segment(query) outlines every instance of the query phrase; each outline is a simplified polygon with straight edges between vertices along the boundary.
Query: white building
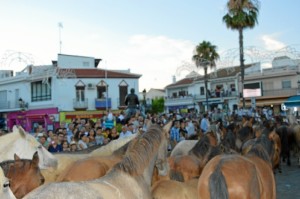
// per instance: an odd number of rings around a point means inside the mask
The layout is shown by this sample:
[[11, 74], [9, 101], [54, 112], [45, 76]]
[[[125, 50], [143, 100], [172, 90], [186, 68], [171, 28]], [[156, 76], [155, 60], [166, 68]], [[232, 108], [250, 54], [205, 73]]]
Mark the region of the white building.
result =
[[59, 54], [57, 61], [52, 61], [52, 65], [34, 66], [27, 66], [23, 71], [16, 73], [16, 76], [8, 75], [13, 73], [5, 71], [5, 75], [0, 77], [0, 107], [1, 117], [7, 119], [7, 125], [10, 129], [14, 124], [20, 124], [28, 130], [32, 130], [35, 125], [40, 124], [50, 128], [60, 121], [70, 121], [76, 118], [95, 119], [100, 117], [106, 109], [118, 110], [124, 108], [124, 98], [132, 87], [137, 91], [139, 90], [139, 79], [141, 75], [132, 73], [128, 70], [119, 71], [109, 70], [98, 68], [101, 59], [96, 59], [92, 57], [78, 56]]

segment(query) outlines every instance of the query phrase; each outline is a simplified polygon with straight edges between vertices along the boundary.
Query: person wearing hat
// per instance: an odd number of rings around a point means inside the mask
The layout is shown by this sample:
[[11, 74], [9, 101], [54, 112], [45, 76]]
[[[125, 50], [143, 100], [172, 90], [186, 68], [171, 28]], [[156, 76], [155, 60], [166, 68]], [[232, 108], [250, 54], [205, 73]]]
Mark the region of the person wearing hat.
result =
[[77, 144], [74, 140], [70, 142], [70, 151], [77, 151]]

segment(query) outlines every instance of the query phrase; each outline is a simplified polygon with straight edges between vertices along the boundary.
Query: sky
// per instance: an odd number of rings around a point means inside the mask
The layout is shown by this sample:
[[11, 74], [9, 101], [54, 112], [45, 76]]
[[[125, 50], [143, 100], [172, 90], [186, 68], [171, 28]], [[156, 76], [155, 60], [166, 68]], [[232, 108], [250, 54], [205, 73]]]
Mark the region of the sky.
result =
[[[139, 91], [152, 88], [161, 89], [172, 83], [174, 75], [178, 81], [193, 70], [203, 75], [201, 70], [196, 68], [191, 60], [196, 46], [203, 41], [208, 41], [217, 46], [217, 50], [221, 57], [216, 68], [232, 66], [238, 64], [238, 32], [227, 29], [221, 18], [226, 14], [226, 0], [84, 0], [0, 0], [0, 66], [2, 70], [11, 69], [19, 71], [29, 64], [39, 65], [50, 64], [52, 60], [57, 60], [57, 55], [60, 51], [60, 41], [62, 42], [61, 49], [61, 54], [89, 56], [103, 59], [99, 66], [104, 69], [113, 70], [120, 69], [124, 70], [129, 69], [133, 73], [142, 75], [139, 81]], [[269, 66], [266, 59], [270, 61], [274, 55], [288, 54], [294, 58], [300, 58], [300, 20], [300, 0], [261, 0], [257, 26], [253, 29], [244, 30], [244, 45], [246, 49], [245, 63], [261, 61], [265, 66]], [[62, 23], [62, 29], [57, 25]]]

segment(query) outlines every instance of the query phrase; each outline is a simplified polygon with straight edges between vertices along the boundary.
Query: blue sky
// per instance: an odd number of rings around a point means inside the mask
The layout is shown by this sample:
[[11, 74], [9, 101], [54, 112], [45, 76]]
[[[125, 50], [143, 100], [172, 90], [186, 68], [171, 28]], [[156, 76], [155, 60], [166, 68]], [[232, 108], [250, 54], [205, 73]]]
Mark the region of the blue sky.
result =
[[[177, 79], [183, 78], [193, 68], [191, 60], [195, 46], [204, 40], [208, 41], [217, 46], [222, 59], [218, 67], [224, 67], [228, 54], [236, 59], [230, 63], [235, 64], [238, 60], [238, 56], [233, 53], [238, 47], [238, 32], [227, 29], [221, 18], [226, 14], [226, 0], [147, 0], [64, 0], [57, 1], [43, 0], [0, 0], [0, 48], [1, 68], [19, 70], [26, 65], [25, 60], [39, 64], [50, 64], [52, 60], [56, 60], [59, 52], [59, 34], [58, 23], [62, 22], [63, 26], [61, 30], [62, 46], [62, 53], [76, 55], [92, 56], [103, 59], [100, 67], [110, 69], [126, 69], [130, 68], [131, 72], [143, 75], [140, 80], [139, 90], [154, 88], [163, 88], [172, 82], [172, 76], [175, 75]], [[255, 46], [261, 54], [266, 50], [275, 52], [287, 46], [291, 46], [298, 51], [300, 46], [299, 36], [300, 30], [300, 14], [298, 10], [300, 6], [300, 0], [263, 0], [260, 5], [259, 24], [253, 29], [244, 31], [244, 46]], [[258, 57], [246, 57], [246, 62], [257, 61]], [[22, 52], [24, 59], [20, 61], [18, 52]]]

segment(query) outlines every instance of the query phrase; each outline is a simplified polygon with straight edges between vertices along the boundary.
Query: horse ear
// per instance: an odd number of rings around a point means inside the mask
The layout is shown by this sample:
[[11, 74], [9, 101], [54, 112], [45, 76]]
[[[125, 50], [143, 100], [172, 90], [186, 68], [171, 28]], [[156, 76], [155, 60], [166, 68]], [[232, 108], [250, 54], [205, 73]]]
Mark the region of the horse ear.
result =
[[20, 157], [16, 154], [14, 154], [14, 160], [16, 161], [20, 160]]
[[33, 156], [32, 161], [32, 165], [34, 166], [38, 166], [39, 162], [39, 159], [38, 152], [36, 151]]
[[19, 133], [21, 136], [21, 137], [25, 138], [26, 137], [26, 133], [24, 129], [20, 126], [18, 126]]
[[172, 121], [169, 121], [163, 128], [163, 130], [167, 137], [169, 135], [169, 131], [170, 131], [172, 125]]

